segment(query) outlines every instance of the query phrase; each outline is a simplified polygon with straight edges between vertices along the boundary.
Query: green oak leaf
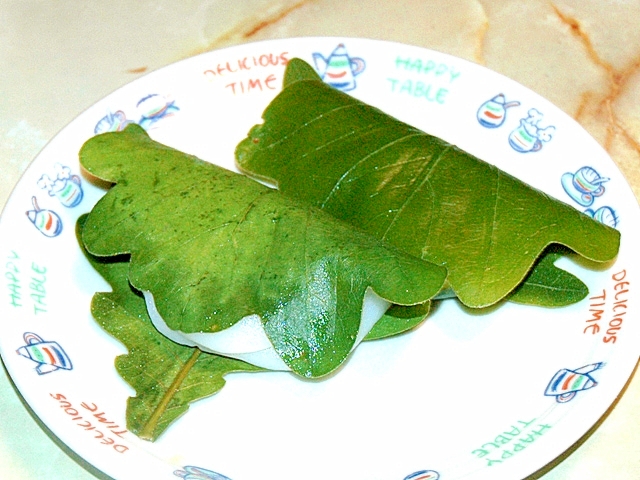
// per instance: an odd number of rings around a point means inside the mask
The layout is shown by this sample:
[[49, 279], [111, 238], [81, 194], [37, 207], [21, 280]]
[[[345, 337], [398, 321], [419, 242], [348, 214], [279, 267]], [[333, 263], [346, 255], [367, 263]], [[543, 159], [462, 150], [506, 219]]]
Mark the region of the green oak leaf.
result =
[[295, 373], [307, 377], [319, 377], [328, 374], [342, 364], [357, 343], [364, 296], [369, 288], [391, 303], [412, 305], [424, 303], [440, 290], [445, 280], [446, 270], [389, 246], [316, 208], [296, 201], [243, 175], [237, 174], [155, 142], [136, 124], [123, 131], [99, 135], [87, 141], [80, 152], [81, 165], [91, 174], [114, 185], [90, 212], [82, 233], [82, 242], [92, 255], [109, 257], [130, 253], [128, 280], [137, 291], [152, 293], [158, 311], [170, 328], [187, 333], [213, 333], [228, 328], [247, 315], [260, 314], [264, 329], [276, 352]]
[[512, 302], [527, 304], [540, 303], [547, 306], [562, 306], [580, 301], [588, 295], [588, 289], [584, 283], [568, 272], [554, 266], [554, 262], [569, 253], [560, 248], [551, 248], [546, 254], [541, 257], [527, 277], [527, 281], [520, 284], [509, 298]]
[[[160, 334], [153, 325], [147, 313], [145, 299], [131, 288], [127, 278], [129, 267], [128, 258], [102, 259], [93, 256], [84, 251], [91, 265], [111, 284], [112, 292], [98, 292], [92, 298], [91, 311], [98, 324], [127, 348], [128, 353], [118, 356], [115, 361], [117, 372], [136, 392], [136, 396], [128, 398], [126, 416], [128, 430], [143, 439], [152, 441], [158, 438], [170, 424], [187, 411], [191, 403], [217, 393], [225, 384], [224, 375], [235, 372], [256, 372], [262, 369], [241, 361], [203, 352], [198, 349], [177, 344]], [[77, 223], [78, 234], [82, 230], [86, 217], [81, 217]]]
[[[573, 275], [555, 266], [554, 262], [558, 259], [560, 255], [547, 256], [544, 252], [536, 261], [533, 267], [518, 287], [508, 294], [508, 299], [513, 302], [526, 304], [550, 306], [565, 306], [581, 300], [589, 293], [586, 285]], [[416, 307], [407, 307], [395, 306], [380, 320], [366, 339], [380, 338], [399, 333], [399, 326], [398, 316], [406, 318], [402, 321], [407, 330], [414, 327], [423, 321], [425, 317], [420, 315], [416, 315]], [[286, 68], [283, 83], [283, 89], [295, 82], [302, 80], [312, 80], [321, 81], [322, 79], [310, 65], [298, 58], [293, 58]], [[438, 298], [455, 297], [455, 293], [450, 289], [446, 289]], [[422, 307], [426, 314], [429, 310], [429, 304]]]
[[[542, 273], [530, 281], [556, 287], [572, 275], [555, 267], [551, 261], [535, 263], [551, 244], [560, 244], [593, 262], [607, 262], [616, 257], [619, 245], [619, 232], [592, 219], [568, 205], [554, 199], [487, 163], [438, 138], [431, 136], [325, 84], [294, 60], [295, 72], [285, 76], [285, 87], [263, 112], [264, 123], [254, 126], [236, 150], [237, 165], [247, 174], [273, 183], [285, 194], [317, 207], [411, 254], [447, 268], [449, 288], [465, 305], [472, 307], [487, 307], [507, 297], [526, 279], [534, 266]], [[552, 296], [538, 297], [530, 295], [531, 289], [516, 290], [514, 297], [527, 302], [554, 305], [570, 303], [574, 297], [557, 287]]]

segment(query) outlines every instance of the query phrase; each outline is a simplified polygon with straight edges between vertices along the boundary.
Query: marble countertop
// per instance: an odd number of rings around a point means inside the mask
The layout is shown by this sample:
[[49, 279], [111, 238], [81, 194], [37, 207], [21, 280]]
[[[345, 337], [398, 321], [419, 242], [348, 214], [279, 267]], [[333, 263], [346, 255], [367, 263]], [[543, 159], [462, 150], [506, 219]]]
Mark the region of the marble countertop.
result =
[[[125, 2], [41, 2], [34, 0], [4, 0], [0, 5], [0, 206], [4, 205], [12, 189], [32, 159], [56, 133], [82, 111], [116, 88], [164, 65], [211, 49], [264, 39], [314, 35], [353, 36], [397, 41], [442, 51], [482, 64], [515, 80], [546, 97], [578, 121], [609, 152], [640, 199], [640, 31], [637, 27], [640, 3], [608, 0], [456, 0], [452, 1], [384, 0], [366, 3], [353, 0], [205, 0]], [[640, 471], [640, 377], [636, 374], [606, 416], [573, 449], [532, 477], [548, 480], [637, 479]], [[107, 479], [61, 445], [31, 416], [3, 370], [0, 374], [0, 470], [3, 478]]]

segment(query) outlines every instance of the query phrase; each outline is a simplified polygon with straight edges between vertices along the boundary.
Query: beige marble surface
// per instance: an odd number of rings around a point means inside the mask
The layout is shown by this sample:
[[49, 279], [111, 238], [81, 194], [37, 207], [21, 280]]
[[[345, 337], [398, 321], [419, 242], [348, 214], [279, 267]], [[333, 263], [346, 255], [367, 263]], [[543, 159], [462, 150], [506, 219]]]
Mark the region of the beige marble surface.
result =
[[[351, 0], [187, 0], [180, 2], [161, 0], [127, 2], [0, 0], [0, 208], [34, 156], [57, 132], [83, 110], [119, 86], [171, 62], [215, 48], [262, 39], [315, 35], [360, 36], [415, 44], [463, 57], [503, 73], [548, 98], [578, 121], [607, 149], [640, 198], [640, 27], [640, 1], [626, 0], [453, 0], [445, 1], [385, 0], [366, 2]], [[607, 417], [574, 449], [533, 477], [548, 480], [640, 480], [640, 375], [636, 375]], [[3, 370], [0, 374], [0, 473], [1, 478], [105, 479], [58, 445], [27, 412]]]

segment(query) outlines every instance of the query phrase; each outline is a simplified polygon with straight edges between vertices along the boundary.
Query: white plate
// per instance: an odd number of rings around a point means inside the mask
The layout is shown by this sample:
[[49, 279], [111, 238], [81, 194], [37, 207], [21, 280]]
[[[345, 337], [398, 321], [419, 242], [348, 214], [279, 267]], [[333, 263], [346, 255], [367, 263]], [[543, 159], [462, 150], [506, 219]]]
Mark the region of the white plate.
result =
[[[417, 47], [355, 38], [304, 38], [250, 44], [204, 54], [161, 69], [118, 90], [84, 112], [46, 146], [17, 185], [0, 219], [0, 252], [4, 278], [0, 300], [0, 351], [9, 372], [27, 402], [53, 433], [87, 461], [114, 478], [273, 480], [337, 478], [367, 480], [443, 479], [521, 479], [547, 464], [576, 442], [608, 410], [636, 365], [640, 324], [628, 321], [636, 307], [632, 295], [636, 279], [639, 208], [630, 188], [611, 159], [579, 125], [547, 101], [517, 83], [467, 61]], [[616, 225], [623, 235], [619, 258], [607, 269], [595, 273], [563, 259], [563, 265], [587, 282], [592, 297], [567, 308], [549, 309], [508, 304], [483, 315], [469, 315], [453, 301], [445, 301], [429, 321], [412, 334], [360, 346], [341, 373], [321, 382], [303, 382], [286, 373], [231, 375], [221, 393], [198, 402], [155, 443], [143, 442], [125, 429], [125, 404], [132, 391], [114, 371], [113, 359], [126, 350], [96, 325], [88, 311], [92, 293], [109, 288], [82, 257], [74, 236], [74, 221], [104, 193], [81, 178], [77, 155], [82, 144], [98, 130], [113, 129], [127, 120], [142, 124], [154, 139], [229, 168], [234, 169], [234, 149], [280, 89], [286, 60], [298, 56], [315, 66], [325, 80], [405, 121], [456, 144], [554, 196]], [[581, 196], [575, 186], [602, 182], [594, 196]], [[37, 352], [57, 354], [57, 360], [37, 360]]]

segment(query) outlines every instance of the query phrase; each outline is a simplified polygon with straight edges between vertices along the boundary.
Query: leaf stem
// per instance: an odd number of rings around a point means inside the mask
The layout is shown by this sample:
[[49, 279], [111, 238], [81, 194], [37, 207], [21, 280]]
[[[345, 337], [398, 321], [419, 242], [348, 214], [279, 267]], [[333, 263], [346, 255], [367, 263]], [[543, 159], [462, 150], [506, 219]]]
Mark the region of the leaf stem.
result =
[[159, 420], [165, 412], [168, 405], [196, 362], [201, 352], [199, 348], [194, 348], [192, 354], [180, 370], [154, 410], [142, 429], [139, 433], [139, 437], [143, 439], [151, 440], [155, 437], [153, 434]]

